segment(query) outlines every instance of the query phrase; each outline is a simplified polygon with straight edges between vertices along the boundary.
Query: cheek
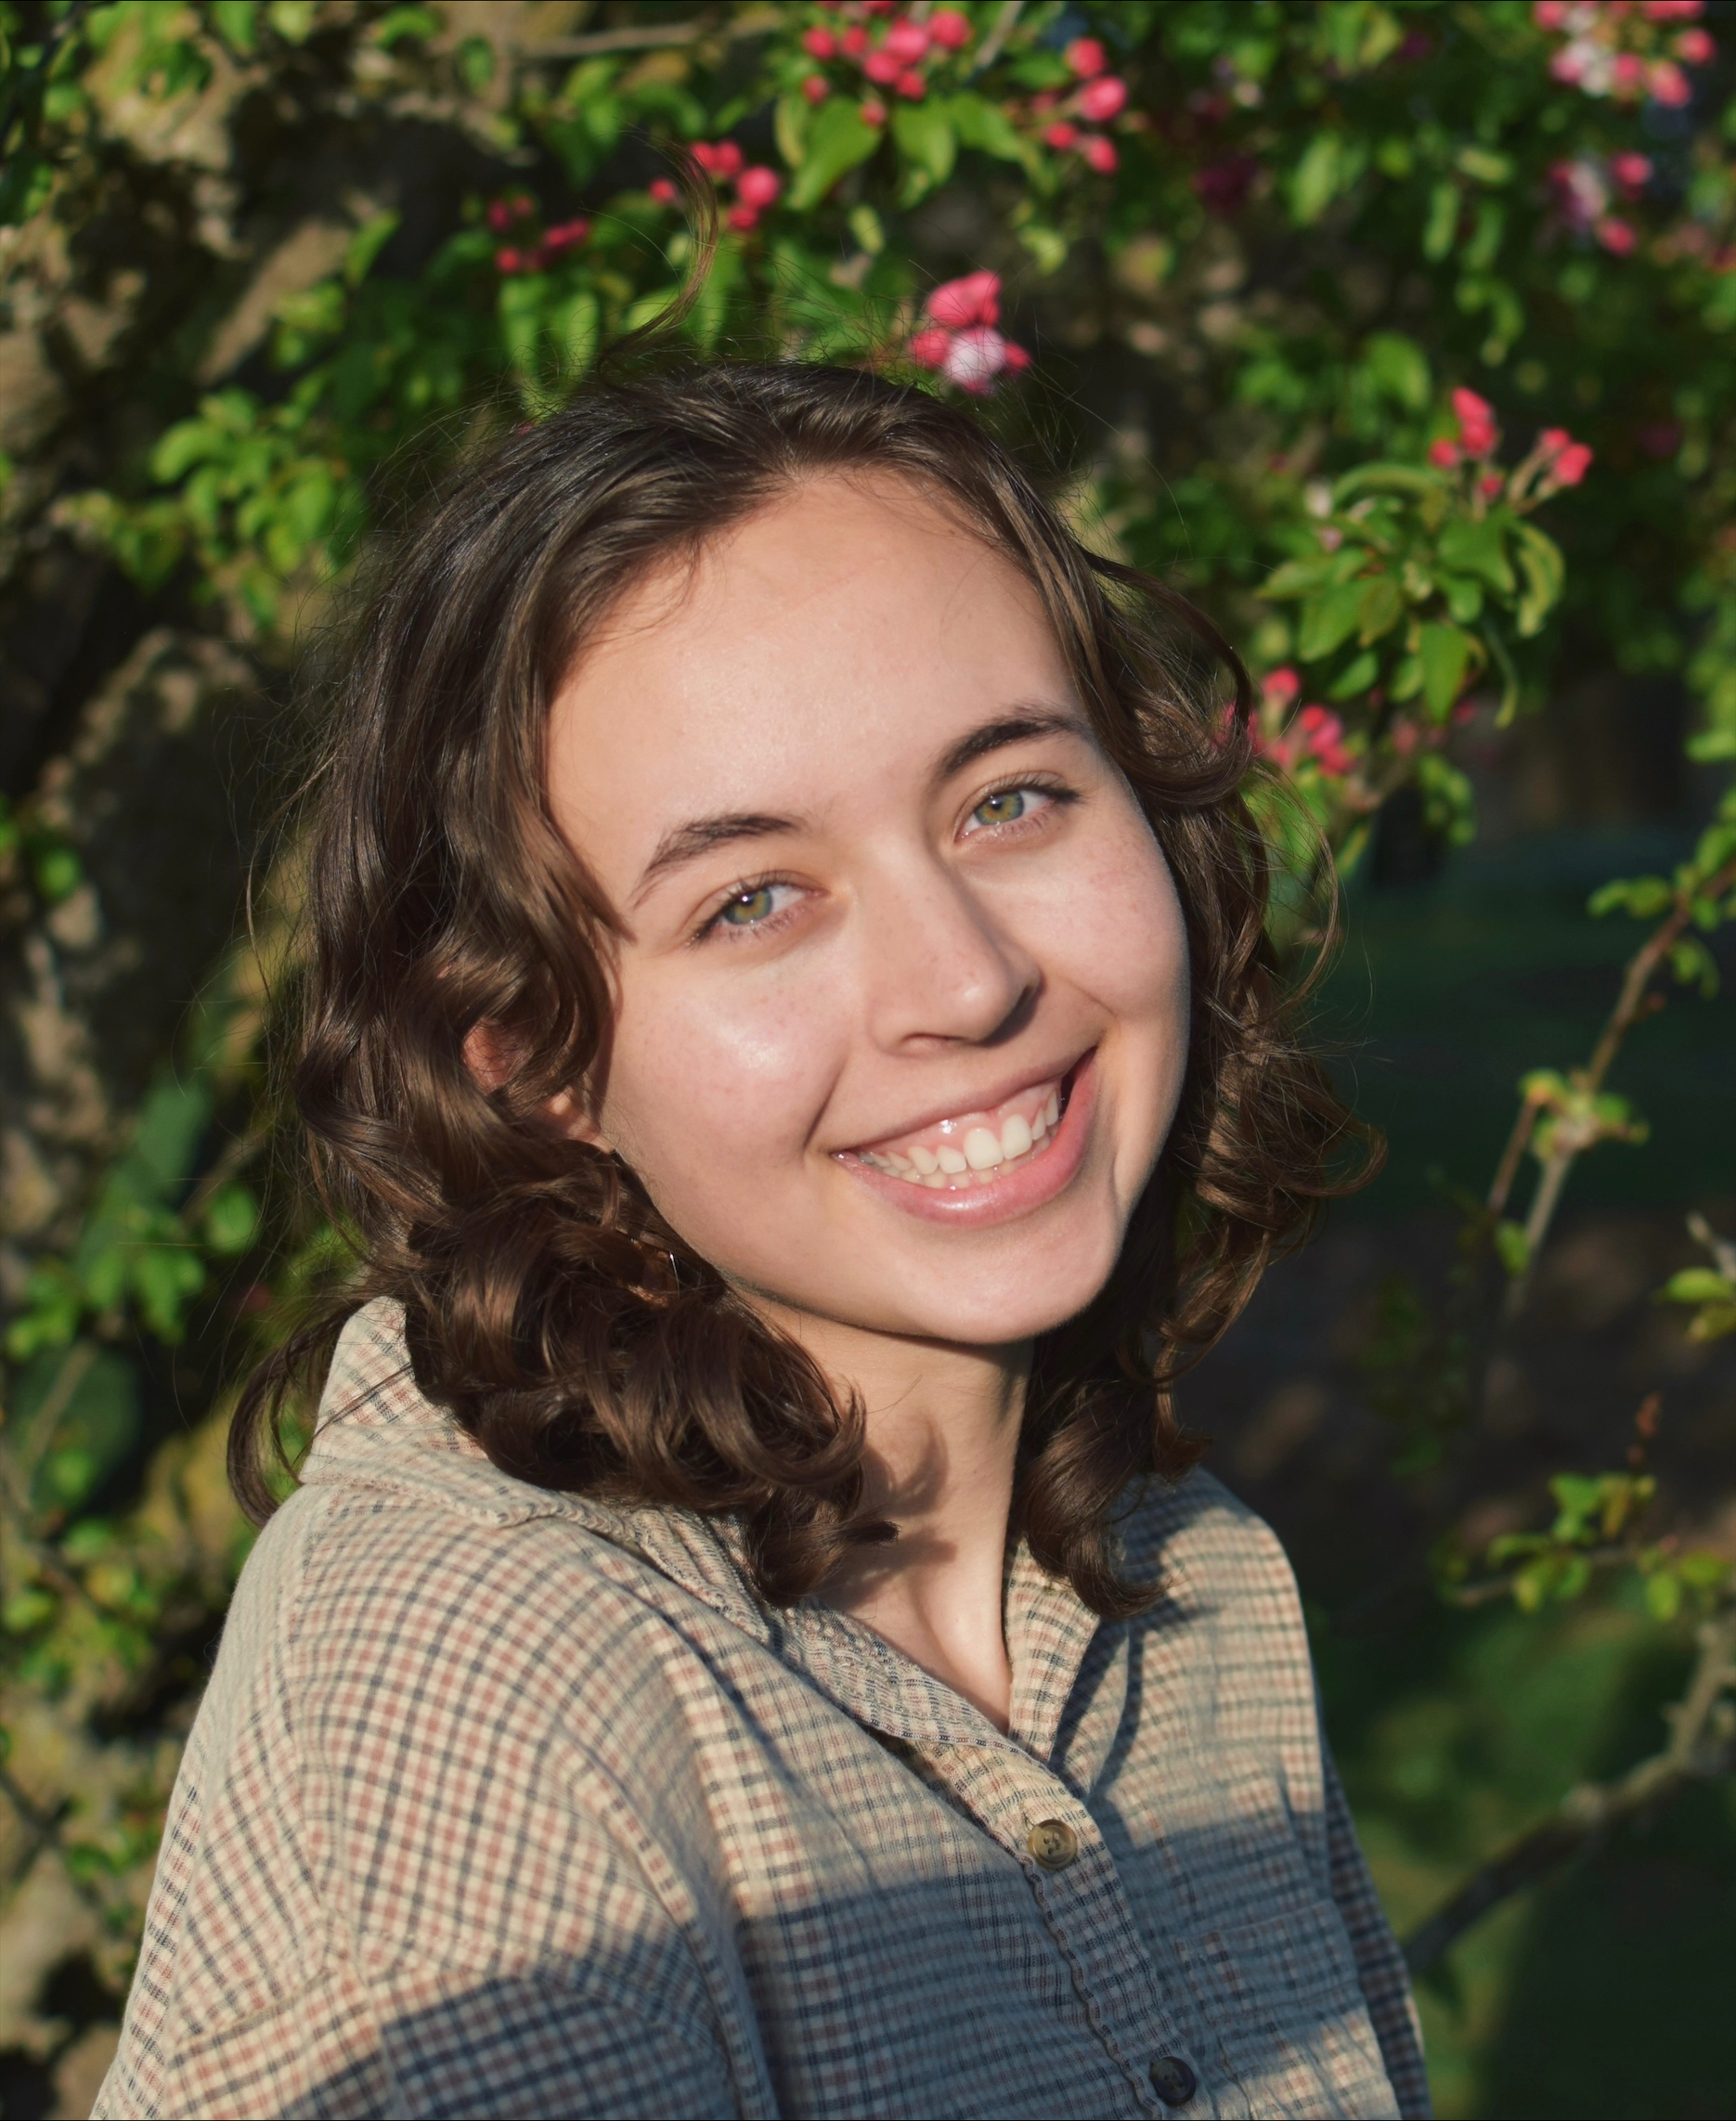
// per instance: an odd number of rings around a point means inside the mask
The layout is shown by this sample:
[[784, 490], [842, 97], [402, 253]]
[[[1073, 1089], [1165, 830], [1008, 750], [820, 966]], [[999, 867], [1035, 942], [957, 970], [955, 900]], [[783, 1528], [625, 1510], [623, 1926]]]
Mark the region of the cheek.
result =
[[798, 1157], [836, 1072], [835, 1021], [824, 996], [797, 981], [692, 978], [690, 968], [650, 967], [640, 973], [625, 970], [602, 1116], [604, 1132], [672, 1213], [681, 1198], [700, 1199], [726, 1185], [734, 1196]]
[[1041, 929], [1040, 953], [1051, 976], [1093, 998], [1121, 1032], [1185, 1052], [1189, 982], [1185, 928], [1168, 863], [1145, 821], [1131, 800], [1081, 854], [1060, 889], [1046, 893], [1031, 909]]

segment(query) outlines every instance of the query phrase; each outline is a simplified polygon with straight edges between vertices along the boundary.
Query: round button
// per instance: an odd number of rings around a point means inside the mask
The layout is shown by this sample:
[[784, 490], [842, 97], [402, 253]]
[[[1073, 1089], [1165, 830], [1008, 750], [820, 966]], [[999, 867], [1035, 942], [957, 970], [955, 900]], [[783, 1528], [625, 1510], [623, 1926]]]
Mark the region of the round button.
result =
[[1073, 1830], [1064, 1820], [1047, 1819], [1031, 1826], [1028, 1837], [1028, 1847], [1034, 1860], [1045, 1870], [1057, 1872], [1069, 1867], [1078, 1856], [1078, 1839]]
[[1155, 2059], [1149, 2065], [1148, 2076], [1159, 2097], [1166, 2106], [1184, 2107], [1192, 2101], [1198, 2087], [1195, 2072], [1178, 2056], [1165, 2055]]

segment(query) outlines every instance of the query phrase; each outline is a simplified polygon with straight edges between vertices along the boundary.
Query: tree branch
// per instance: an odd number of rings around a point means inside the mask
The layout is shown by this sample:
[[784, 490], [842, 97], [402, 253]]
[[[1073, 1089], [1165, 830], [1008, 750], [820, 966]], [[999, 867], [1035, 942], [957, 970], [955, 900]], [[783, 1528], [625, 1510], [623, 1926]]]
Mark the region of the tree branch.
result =
[[1420, 1974], [1438, 1962], [1459, 1936], [1495, 1906], [1559, 1871], [1624, 1822], [1665, 1805], [1691, 1784], [1729, 1774], [1736, 1765], [1736, 1732], [1724, 1696], [1736, 1681], [1736, 1608], [1703, 1623], [1694, 1668], [1681, 1700], [1665, 1711], [1672, 1730], [1665, 1749], [1610, 1783], [1584, 1785], [1569, 1792], [1554, 1814], [1475, 1873], [1439, 1911], [1413, 1933], [1404, 1947], [1412, 1974]]

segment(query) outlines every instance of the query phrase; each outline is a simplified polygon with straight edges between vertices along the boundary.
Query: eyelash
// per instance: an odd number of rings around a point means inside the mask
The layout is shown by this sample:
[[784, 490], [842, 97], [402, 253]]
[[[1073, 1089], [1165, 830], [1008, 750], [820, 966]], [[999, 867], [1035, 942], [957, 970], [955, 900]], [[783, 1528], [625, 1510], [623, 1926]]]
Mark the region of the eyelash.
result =
[[[1028, 791], [1045, 795], [1057, 810], [1079, 801], [1079, 792], [1057, 778], [1033, 773], [1011, 777], [978, 793], [966, 816], [1000, 796]], [[740, 879], [730, 887], [719, 905], [700, 924], [691, 939], [697, 944], [731, 930], [723, 916], [730, 906], [745, 897], [783, 886], [800, 888], [792, 878], [775, 873]], [[760, 936], [777, 929], [787, 908], [768, 915], [764, 921], [733, 928], [738, 937]], [[977, 837], [986, 833], [1003, 835], [1023, 830], [1035, 821], [1018, 819], [998, 826], [982, 826], [967, 836]], [[1039, 819], [1048, 814], [1046, 809], [1038, 813]]]

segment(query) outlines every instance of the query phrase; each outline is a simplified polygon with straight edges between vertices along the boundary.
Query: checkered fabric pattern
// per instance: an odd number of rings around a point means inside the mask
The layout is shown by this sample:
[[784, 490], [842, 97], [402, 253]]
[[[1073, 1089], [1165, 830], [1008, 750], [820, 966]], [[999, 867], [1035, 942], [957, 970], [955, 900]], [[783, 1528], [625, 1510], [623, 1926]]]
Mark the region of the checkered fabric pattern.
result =
[[1206, 1476], [1148, 1493], [1123, 1527], [1128, 1567], [1162, 1574], [1162, 1601], [1133, 1623], [1101, 1623], [1020, 1551], [1010, 1562], [1005, 1618], [1015, 1691], [1007, 1734], [862, 1625], [816, 1602], [777, 1611], [756, 1599], [724, 1526], [667, 1510], [615, 1511], [508, 1478], [414, 1388], [395, 1308], [373, 1303], [345, 1328], [302, 1491], [277, 1515], [247, 1565], [175, 1797], [123, 2037], [97, 2115], [1078, 2116], [1423, 2116], [1427, 2088], [1403, 1964], [1372, 1892], [1324, 1745], [1294, 1580], [1268, 1529]]

